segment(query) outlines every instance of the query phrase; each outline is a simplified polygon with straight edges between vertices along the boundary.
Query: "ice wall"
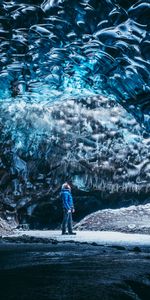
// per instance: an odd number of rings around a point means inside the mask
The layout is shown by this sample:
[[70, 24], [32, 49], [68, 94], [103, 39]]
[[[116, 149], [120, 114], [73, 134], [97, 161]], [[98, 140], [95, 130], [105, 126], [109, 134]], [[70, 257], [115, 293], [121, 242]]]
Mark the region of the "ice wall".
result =
[[[19, 1], [0, 1], [0, 135], [0, 171], [1, 199], [0, 203], [3, 212], [12, 210], [21, 211], [22, 217], [26, 219], [36, 215], [35, 224], [39, 217], [45, 219], [47, 213], [47, 223], [50, 215], [54, 222], [60, 208], [59, 197], [60, 186], [64, 180], [69, 180], [72, 184], [79, 208], [83, 215], [97, 209], [104, 207], [114, 207], [139, 203], [149, 202], [150, 162], [150, 141], [149, 137], [150, 123], [149, 101], [150, 93], [150, 53], [149, 30], [150, 1], [108, 0], [76, 0]], [[83, 211], [81, 203], [82, 199], [85, 204]]]

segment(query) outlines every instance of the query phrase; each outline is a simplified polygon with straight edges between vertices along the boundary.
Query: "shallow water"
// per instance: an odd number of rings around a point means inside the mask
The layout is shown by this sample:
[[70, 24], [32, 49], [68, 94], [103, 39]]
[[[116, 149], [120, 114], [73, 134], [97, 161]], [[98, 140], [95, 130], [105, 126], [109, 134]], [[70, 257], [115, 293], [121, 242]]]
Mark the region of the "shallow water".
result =
[[145, 299], [149, 299], [150, 289], [150, 254], [148, 248], [141, 252], [137, 252], [125, 249], [120, 250], [114, 247], [97, 246], [77, 243], [63, 243], [54, 245], [50, 244], [18, 244], [1, 244], [0, 251], [0, 271], [1, 293], [1, 300], [27, 300], [38, 299], [42, 300], [65, 299], [88, 299], [92, 300], [97, 299]]

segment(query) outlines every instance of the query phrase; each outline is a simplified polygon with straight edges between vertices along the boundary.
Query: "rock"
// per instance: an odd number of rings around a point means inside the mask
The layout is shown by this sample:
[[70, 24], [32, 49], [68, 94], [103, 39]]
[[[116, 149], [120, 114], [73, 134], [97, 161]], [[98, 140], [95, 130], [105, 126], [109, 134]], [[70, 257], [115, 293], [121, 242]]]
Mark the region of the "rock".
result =
[[126, 248], [122, 246], [116, 245], [110, 247], [117, 249], [115, 250], [122, 250], [120, 251], [125, 250], [126, 250]]
[[14, 232], [12, 224], [10, 224], [5, 220], [0, 217], [0, 234], [1, 238], [5, 233], [5, 235], [10, 234]]
[[49, 243], [56, 244], [57, 242], [50, 238], [43, 238], [32, 236], [28, 236], [28, 235], [19, 233], [17, 237], [16, 235], [14, 236], [5, 236], [1, 239], [6, 242], [17, 243], [42, 243], [46, 244]]
[[59, 243], [58, 242], [57, 240], [52, 240], [51, 243], [55, 245]]
[[136, 246], [137, 247], [134, 247], [132, 251], [137, 252], [137, 253], [141, 252], [141, 249], [140, 248]]
[[99, 245], [95, 242], [92, 242], [91, 245], [95, 246]]

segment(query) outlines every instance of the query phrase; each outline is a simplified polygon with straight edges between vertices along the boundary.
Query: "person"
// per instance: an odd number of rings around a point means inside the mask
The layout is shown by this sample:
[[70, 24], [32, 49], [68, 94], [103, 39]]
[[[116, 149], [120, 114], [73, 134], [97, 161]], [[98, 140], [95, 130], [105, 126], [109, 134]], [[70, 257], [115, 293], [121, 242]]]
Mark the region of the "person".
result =
[[[69, 184], [67, 182], [62, 185], [61, 193], [61, 197], [63, 209], [63, 216], [62, 229], [62, 233], [63, 235], [67, 234], [76, 235], [76, 234], [77, 233], [73, 232], [72, 225], [72, 213], [74, 213], [75, 212], [73, 200], [71, 192], [71, 188]], [[66, 231], [68, 228], [68, 234]]]

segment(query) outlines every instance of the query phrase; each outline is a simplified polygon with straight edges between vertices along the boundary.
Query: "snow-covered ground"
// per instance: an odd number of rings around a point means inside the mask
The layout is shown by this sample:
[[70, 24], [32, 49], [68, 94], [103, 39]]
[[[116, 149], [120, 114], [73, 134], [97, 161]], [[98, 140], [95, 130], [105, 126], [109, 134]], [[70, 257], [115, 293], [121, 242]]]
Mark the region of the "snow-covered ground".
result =
[[31, 230], [27, 231], [19, 231], [9, 237], [11, 238], [20, 237], [24, 238], [25, 236], [30, 238], [31, 237], [38, 238], [44, 241], [46, 239], [59, 241], [58, 242], [67, 242], [73, 241], [71, 242], [88, 243], [95, 243], [98, 245], [107, 245], [114, 246], [112, 245], [131, 246], [149, 246], [150, 248], [150, 235], [138, 234], [130, 234], [117, 232], [103, 231], [76, 231], [77, 235], [61, 235], [61, 231], [55, 230], [56, 231], [50, 230], [44, 231], [34, 230]]
[[88, 215], [77, 224], [75, 225], [75, 229], [79, 230], [98, 231], [113, 231], [129, 233], [133, 233], [150, 234], [150, 204], [148, 203], [149, 204], [135, 206], [135, 205], [127, 207], [116, 209], [106, 209], [97, 211], [89, 215]]
[[74, 226], [74, 230], [76, 230], [77, 235], [61, 235], [61, 230], [15, 230], [15, 232], [10, 234], [4, 232], [4, 238], [14, 242], [45, 243], [50, 242], [54, 240], [54, 242], [67, 242], [87, 243], [91, 244], [94, 243], [98, 245], [111, 246], [115, 245], [120, 246], [127, 246], [132, 247], [137, 246], [141, 247], [143, 246], [150, 247], [150, 204], [145, 204], [147, 205], [131, 206], [127, 208], [113, 209], [107, 209], [95, 212], [87, 216], [77, 224]]

